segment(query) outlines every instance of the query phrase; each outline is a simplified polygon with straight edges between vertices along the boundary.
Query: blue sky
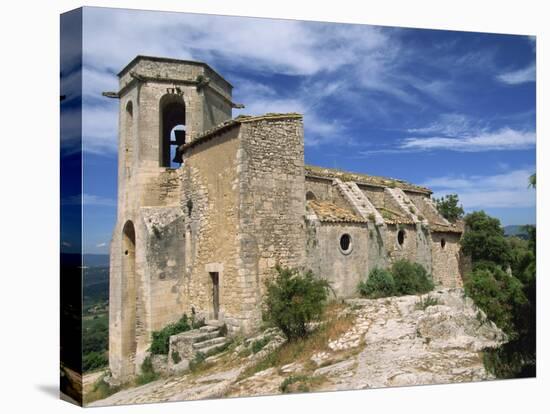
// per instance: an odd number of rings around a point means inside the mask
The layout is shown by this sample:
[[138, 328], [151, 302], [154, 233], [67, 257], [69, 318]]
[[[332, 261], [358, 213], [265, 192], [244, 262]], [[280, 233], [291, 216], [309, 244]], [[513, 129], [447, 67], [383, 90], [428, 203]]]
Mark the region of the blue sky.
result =
[[527, 178], [535, 169], [535, 38], [524, 36], [263, 19], [93, 8], [84, 11], [83, 128], [84, 167], [84, 250], [89, 253], [107, 253], [116, 214], [116, 193], [118, 101], [101, 97], [101, 91], [117, 90], [116, 73], [138, 54], [200, 60], [208, 63], [234, 85], [234, 101], [245, 104], [245, 110], [234, 110], [233, 115], [296, 111], [304, 114], [306, 163], [403, 179], [432, 188], [436, 196], [457, 192], [467, 212], [482, 209], [499, 218], [504, 225], [535, 223], [535, 191], [527, 188]]

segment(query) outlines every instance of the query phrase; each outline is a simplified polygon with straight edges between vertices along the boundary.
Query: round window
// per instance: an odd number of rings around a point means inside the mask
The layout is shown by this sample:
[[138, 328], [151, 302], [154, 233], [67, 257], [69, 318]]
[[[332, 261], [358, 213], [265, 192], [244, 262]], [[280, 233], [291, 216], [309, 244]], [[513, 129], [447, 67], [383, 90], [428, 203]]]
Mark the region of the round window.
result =
[[442, 250], [443, 249], [444, 249], [446, 245], [446, 241], [443, 237], [440, 242]]
[[397, 235], [397, 240], [399, 245], [402, 246], [404, 242], [405, 238], [405, 231], [400, 229]]
[[342, 252], [346, 254], [351, 252], [352, 247], [351, 236], [348, 234], [343, 234], [340, 238], [340, 240], [339, 245]]

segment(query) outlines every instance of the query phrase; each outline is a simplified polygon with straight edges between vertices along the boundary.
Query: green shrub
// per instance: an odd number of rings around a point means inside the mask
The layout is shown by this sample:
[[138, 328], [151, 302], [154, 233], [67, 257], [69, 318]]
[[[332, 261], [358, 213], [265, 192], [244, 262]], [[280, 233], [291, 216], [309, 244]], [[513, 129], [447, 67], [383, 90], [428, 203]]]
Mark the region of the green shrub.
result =
[[147, 356], [144, 360], [141, 366], [141, 374], [136, 377], [135, 381], [137, 385], [142, 385], [153, 381], [159, 378], [159, 374], [155, 372], [153, 367], [152, 362], [151, 356]]
[[316, 279], [311, 271], [302, 274], [297, 270], [276, 266], [277, 276], [267, 284], [267, 290], [264, 303], [264, 319], [280, 328], [289, 341], [295, 340], [307, 335], [307, 324], [313, 321], [320, 320], [325, 309], [328, 297], [329, 283], [325, 280]]
[[302, 392], [309, 392], [312, 385], [316, 385], [322, 383], [325, 379], [321, 376], [312, 376], [314, 377], [303, 375], [291, 375], [283, 380], [279, 388], [282, 393]]
[[497, 266], [486, 263], [478, 263], [468, 278], [464, 285], [465, 293], [474, 300], [475, 304], [485, 312], [488, 318], [513, 338], [516, 333], [514, 329], [514, 316], [517, 310], [526, 303], [526, 299], [522, 289], [522, 285], [520, 281], [514, 277], [509, 275]]
[[204, 320], [196, 320], [193, 316], [190, 320], [185, 313], [180, 320], [175, 323], [168, 325], [159, 331], [154, 331], [152, 334], [152, 342], [149, 350], [153, 354], [161, 354], [166, 355], [169, 351], [169, 340], [170, 336], [193, 329], [197, 328], [204, 325]]
[[395, 295], [395, 282], [391, 273], [387, 270], [375, 268], [369, 274], [367, 280], [361, 281], [358, 286], [358, 290], [361, 296], [372, 298], [377, 298]]
[[406, 260], [397, 260], [392, 266], [391, 270], [395, 284], [395, 290], [398, 295], [405, 295], [423, 293], [433, 290], [434, 286], [430, 276], [424, 267], [417, 263], [413, 263]]
[[179, 352], [174, 350], [171, 355], [172, 360], [174, 363], [175, 364], [179, 364], [177, 363], [181, 362], [181, 357], [179, 353]]

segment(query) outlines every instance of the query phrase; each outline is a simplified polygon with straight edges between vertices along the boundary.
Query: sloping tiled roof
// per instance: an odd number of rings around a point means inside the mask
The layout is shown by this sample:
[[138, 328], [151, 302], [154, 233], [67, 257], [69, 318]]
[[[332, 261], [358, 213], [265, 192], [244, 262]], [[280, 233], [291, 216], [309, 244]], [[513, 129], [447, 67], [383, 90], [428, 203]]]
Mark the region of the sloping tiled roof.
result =
[[316, 214], [320, 221], [325, 222], [343, 222], [362, 223], [366, 223], [367, 221], [360, 217], [350, 210], [340, 207], [330, 202], [324, 201], [310, 200], [307, 204]]
[[309, 165], [305, 165], [305, 176], [327, 178], [337, 178], [343, 181], [355, 181], [358, 185], [363, 184], [378, 187], [397, 187], [404, 190], [417, 192], [428, 195], [432, 193], [430, 189], [412, 184], [402, 180], [390, 178], [349, 172], [341, 170]]
[[383, 207], [378, 207], [377, 209], [384, 219], [385, 223], [390, 224], [414, 224], [414, 221], [409, 217], [405, 215], [390, 209]]
[[444, 232], [459, 233], [463, 233], [464, 229], [464, 227], [463, 222], [460, 221], [456, 223], [452, 223], [449, 225], [444, 225], [436, 223], [430, 223], [430, 230], [433, 232]]

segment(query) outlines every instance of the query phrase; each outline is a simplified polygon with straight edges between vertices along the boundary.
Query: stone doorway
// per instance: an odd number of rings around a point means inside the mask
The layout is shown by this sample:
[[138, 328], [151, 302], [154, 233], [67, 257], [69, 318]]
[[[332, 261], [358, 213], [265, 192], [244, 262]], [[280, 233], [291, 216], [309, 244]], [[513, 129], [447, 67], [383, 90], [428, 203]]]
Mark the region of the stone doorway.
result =
[[212, 298], [213, 314], [213, 318], [214, 320], [218, 320], [219, 316], [219, 273], [217, 272], [210, 272], [210, 275], [212, 283]]

